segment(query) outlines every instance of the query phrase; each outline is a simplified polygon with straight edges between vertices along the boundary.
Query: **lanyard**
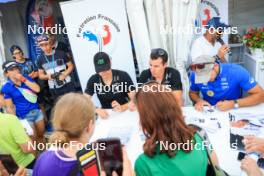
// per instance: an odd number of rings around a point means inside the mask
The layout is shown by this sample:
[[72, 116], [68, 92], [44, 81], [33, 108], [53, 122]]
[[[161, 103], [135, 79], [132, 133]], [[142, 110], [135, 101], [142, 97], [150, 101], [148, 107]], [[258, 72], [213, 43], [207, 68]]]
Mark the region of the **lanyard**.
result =
[[[52, 55], [52, 65], [54, 73], [56, 73], [55, 69], [55, 65], [54, 52]], [[46, 55], [44, 53], [44, 56], [46, 60], [47, 63], [50, 63]], [[56, 87], [56, 85], [55, 87], [56, 83], [53, 79], [54, 87], [55, 88]]]
[[[55, 73], [55, 65], [54, 52], [52, 55], [52, 65], [54, 73]], [[45, 60], [46, 58], [47, 63], [50, 63], [46, 55], [44, 53]]]

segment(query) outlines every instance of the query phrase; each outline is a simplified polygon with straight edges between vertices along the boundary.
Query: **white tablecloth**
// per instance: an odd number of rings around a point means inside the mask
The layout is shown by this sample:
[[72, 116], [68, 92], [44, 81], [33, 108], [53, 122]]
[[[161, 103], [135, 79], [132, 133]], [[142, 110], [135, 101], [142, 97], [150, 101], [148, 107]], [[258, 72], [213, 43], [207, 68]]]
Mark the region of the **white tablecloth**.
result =
[[[241, 174], [240, 163], [237, 159], [238, 151], [230, 148], [230, 133], [229, 112], [237, 112], [241, 113], [246, 112], [250, 112], [260, 114], [264, 114], [264, 104], [252, 107], [241, 108], [227, 112], [221, 112], [217, 110], [211, 113], [209, 112], [205, 113], [196, 111], [193, 107], [183, 107], [183, 113], [186, 118], [190, 120], [197, 118], [205, 120], [205, 125], [204, 127], [206, 130], [210, 140], [217, 155], [221, 168], [231, 175], [237, 176]], [[100, 138], [115, 137], [120, 137], [123, 144], [125, 144], [129, 159], [130, 159], [133, 166], [137, 158], [143, 151], [144, 136], [140, 129], [138, 112], [134, 112], [126, 111], [121, 113], [113, 112], [112, 110], [108, 110], [110, 117], [107, 119], [103, 119], [99, 118], [96, 122], [96, 125], [94, 133], [90, 141], [94, 141]], [[216, 122], [220, 123], [221, 128], [219, 128]], [[213, 121], [209, 119], [218, 119]]]

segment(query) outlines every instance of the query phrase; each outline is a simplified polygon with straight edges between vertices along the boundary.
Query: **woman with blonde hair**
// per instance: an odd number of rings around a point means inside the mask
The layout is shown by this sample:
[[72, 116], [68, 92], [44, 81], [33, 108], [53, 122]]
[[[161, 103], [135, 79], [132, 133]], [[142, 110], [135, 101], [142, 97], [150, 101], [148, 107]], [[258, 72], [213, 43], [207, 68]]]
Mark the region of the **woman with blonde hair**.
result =
[[[52, 150], [48, 150], [41, 155], [37, 160], [33, 172], [33, 176], [45, 175], [54, 176], [68, 176], [74, 169], [78, 164], [76, 157], [77, 150], [80, 150], [80, 146], [84, 146], [88, 143], [91, 136], [92, 136], [95, 124], [95, 109], [88, 95], [86, 95], [75, 93], [68, 93], [60, 98], [56, 104], [54, 108], [53, 115], [53, 125], [55, 130], [50, 139], [50, 144], [56, 144], [58, 147]], [[127, 168], [124, 164], [124, 170]], [[80, 175], [79, 173], [76, 175]]]

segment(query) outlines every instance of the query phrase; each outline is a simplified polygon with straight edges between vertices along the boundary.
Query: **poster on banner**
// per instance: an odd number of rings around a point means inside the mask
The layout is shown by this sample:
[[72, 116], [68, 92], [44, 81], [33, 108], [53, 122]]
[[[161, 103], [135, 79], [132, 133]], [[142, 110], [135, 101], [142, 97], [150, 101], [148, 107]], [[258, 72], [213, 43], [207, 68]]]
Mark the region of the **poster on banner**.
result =
[[26, 15], [28, 34], [29, 54], [31, 59], [32, 58], [36, 63], [36, 59], [42, 54], [42, 51], [38, 45], [37, 40], [36, 40], [38, 36], [42, 34], [42, 33], [35, 32], [37, 31], [41, 28], [52, 27], [55, 25], [55, 20], [53, 16], [52, 1], [53, 0], [30, 0], [28, 4]]
[[[220, 17], [220, 21], [226, 23], [224, 24], [228, 24], [228, 0], [220, 0], [222, 1], [216, 0], [202, 0], [200, 7], [199, 13], [197, 18], [195, 21], [195, 26], [197, 27], [201, 27], [205, 26], [210, 19], [214, 17]], [[226, 42], [224, 43], [228, 43], [227, 35], [223, 35], [223, 40]]]
[[136, 81], [135, 71], [128, 26], [127, 16], [125, 10], [125, 2], [122, 0], [108, 1], [110, 0], [99, 0], [95, 1], [89, 0], [81, 0], [77, 1], [60, 2], [60, 4], [72, 51], [76, 67], [83, 91], [84, 91], [88, 80], [95, 72], [93, 61], [93, 57], [99, 50], [108, 53], [111, 58], [112, 68], [126, 71], [132, 79], [135, 84]]

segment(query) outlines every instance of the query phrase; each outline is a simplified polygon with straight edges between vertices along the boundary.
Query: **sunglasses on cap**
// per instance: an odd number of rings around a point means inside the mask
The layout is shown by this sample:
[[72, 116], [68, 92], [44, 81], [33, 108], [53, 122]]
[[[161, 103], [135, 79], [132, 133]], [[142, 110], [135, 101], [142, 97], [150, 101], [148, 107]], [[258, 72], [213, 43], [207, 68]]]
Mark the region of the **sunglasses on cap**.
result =
[[195, 64], [190, 65], [190, 69], [193, 71], [195, 71], [197, 69], [202, 70], [200, 69], [204, 69], [206, 65], [210, 64], [214, 64], [214, 62], [205, 62], [207, 63]]
[[164, 50], [157, 48], [159, 49], [152, 49], [151, 52], [151, 56], [156, 56], [161, 57], [166, 55], [164, 54], [166, 54]]

